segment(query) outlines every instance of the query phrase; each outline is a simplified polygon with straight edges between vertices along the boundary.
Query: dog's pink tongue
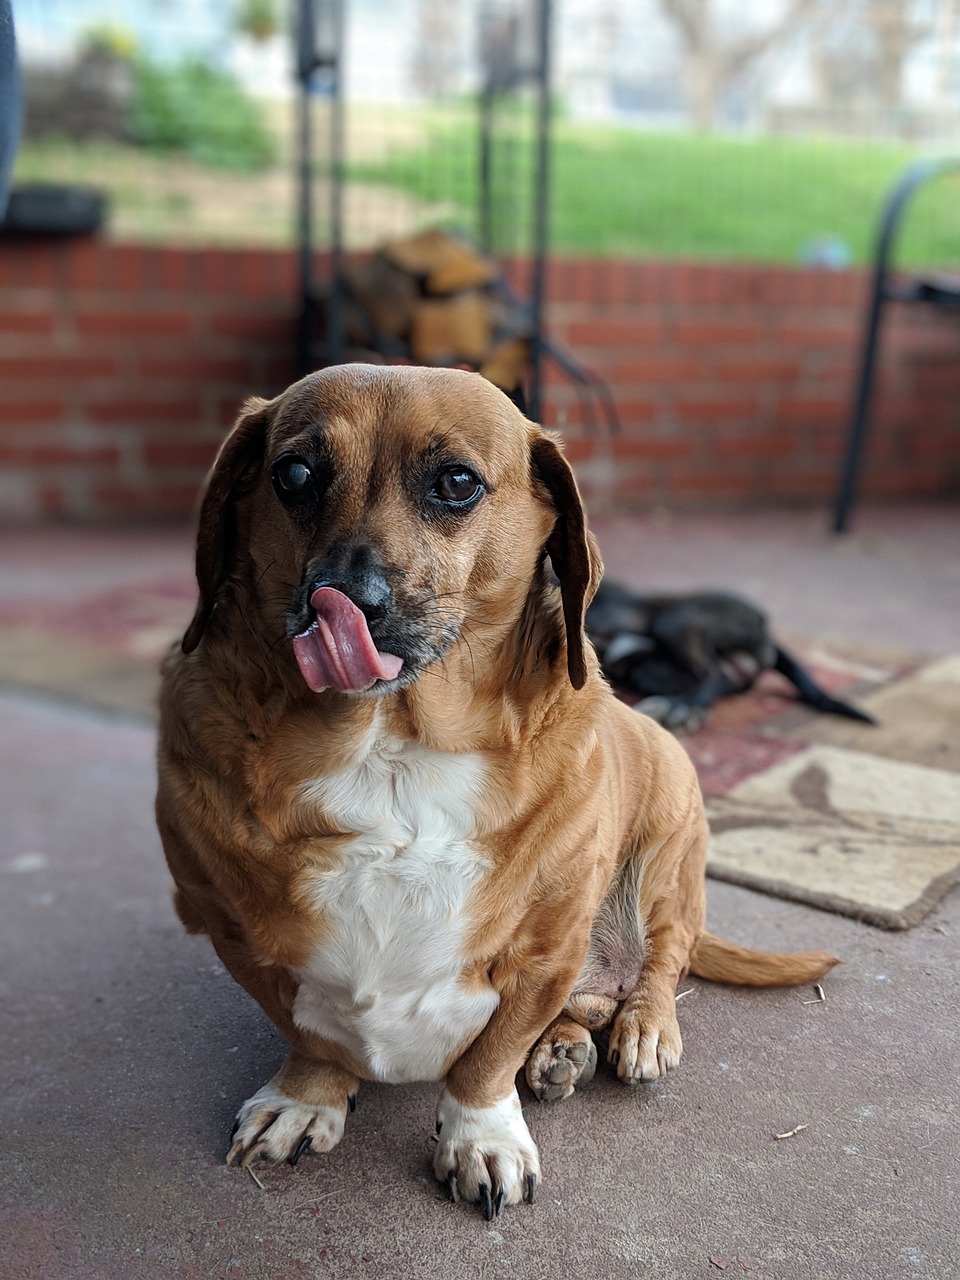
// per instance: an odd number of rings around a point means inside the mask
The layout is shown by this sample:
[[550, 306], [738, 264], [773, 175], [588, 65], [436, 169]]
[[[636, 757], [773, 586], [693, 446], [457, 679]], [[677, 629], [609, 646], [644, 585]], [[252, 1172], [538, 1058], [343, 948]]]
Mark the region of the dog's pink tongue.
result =
[[346, 595], [332, 588], [322, 587], [316, 590], [310, 601], [318, 617], [307, 631], [295, 637], [293, 643], [294, 653], [302, 675], [311, 690], [318, 692], [331, 687], [344, 691], [359, 691], [369, 688], [378, 680], [388, 681], [397, 677], [404, 661], [396, 656], [378, 651], [370, 635], [365, 616]]

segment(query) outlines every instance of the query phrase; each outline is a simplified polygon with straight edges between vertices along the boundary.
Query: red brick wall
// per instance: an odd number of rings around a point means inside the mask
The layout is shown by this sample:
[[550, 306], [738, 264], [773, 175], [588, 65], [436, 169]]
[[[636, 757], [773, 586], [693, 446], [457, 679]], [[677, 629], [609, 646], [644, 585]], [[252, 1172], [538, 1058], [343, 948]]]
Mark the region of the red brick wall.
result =
[[100, 519], [179, 516], [192, 510], [198, 486], [226, 429], [246, 395], [278, 391], [294, 377], [296, 262], [293, 253], [204, 251], [114, 246], [90, 241], [0, 243], [0, 517]]
[[[296, 255], [269, 251], [191, 251], [106, 245], [93, 241], [0, 242], [0, 519], [175, 517], [187, 513], [216, 446], [245, 395], [276, 393], [294, 377]], [[593, 510], [827, 501], [832, 496], [854, 372], [865, 285], [861, 274], [739, 266], [557, 261], [550, 274], [549, 332], [610, 383], [624, 427], [619, 438], [587, 429], [571, 384], [551, 369], [548, 375], [545, 420], [562, 430]], [[886, 331], [882, 360], [882, 403], [868, 451], [865, 492], [894, 498], [960, 493], [960, 324], [917, 308], [899, 308]]]
[[[654, 262], [600, 263], [558, 262], [551, 275], [550, 331], [613, 386], [624, 429], [619, 439], [586, 431], [577, 417], [571, 383], [551, 374], [550, 409], [567, 436], [567, 447], [592, 508], [649, 505], [695, 506], [827, 502], [833, 497], [859, 359], [867, 281], [864, 273], [735, 265], [696, 265]], [[918, 307], [890, 306], [885, 310], [875, 406], [863, 472], [862, 493], [879, 497], [925, 497], [960, 493], [960, 324], [957, 316]]]

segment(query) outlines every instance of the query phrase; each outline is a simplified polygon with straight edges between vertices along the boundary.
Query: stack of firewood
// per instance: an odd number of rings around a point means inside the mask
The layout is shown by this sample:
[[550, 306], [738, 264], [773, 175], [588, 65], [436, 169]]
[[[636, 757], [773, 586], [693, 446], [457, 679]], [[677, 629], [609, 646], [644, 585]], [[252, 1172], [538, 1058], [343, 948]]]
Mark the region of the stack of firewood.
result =
[[418, 364], [471, 367], [507, 392], [517, 391], [530, 358], [531, 323], [521, 307], [507, 299], [498, 267], [443, 230], [434, 229], [388, 242], [370, 257], [350, 262], [344, 273], [345, 304], [344, 325], [352, 359], [409, 360]]

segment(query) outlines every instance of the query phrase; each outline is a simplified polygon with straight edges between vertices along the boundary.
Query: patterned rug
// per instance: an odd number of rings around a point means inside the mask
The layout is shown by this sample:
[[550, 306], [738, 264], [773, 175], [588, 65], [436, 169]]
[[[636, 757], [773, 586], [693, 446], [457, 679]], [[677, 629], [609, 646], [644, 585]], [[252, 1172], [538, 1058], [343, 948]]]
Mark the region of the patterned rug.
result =
[[[767, 672], [749, 694], [725, 700], [713, 710], [705, 728], [682, 739], [698, 768], [713, 831], [708, 872], [714, 877], [842, 913], [891, 929], [915, 925], [960, 876], [960, 656], [921, 661], [906, 654], [796, 641], [791, 645], [824, 687], [858, 703], [879, 721], [876, 727], [814, 713], [796, 703], [782, 678]], [[170, 642], [182, 632], [192, 612], [196, 592], [191, 579], [177, 578], [108, 592], [79, 602], [23, 602], [0, 606], [0, 681], [126, 714], [154, 717], [159, 660]]]
[[960, 876], [960, 655], [921, 662], [903, 656], [795, 645], [822, 685], [851, 699], [877, 719], [876, 727], [785, 705], [779, 678], [767, 675], [749, 695], [724, 701], [703, 731], [684, 740], [700, 774], [713, 832], [708, 872], [715, 877], [846, 914], [885, 928], [906, 928], [918, 922]]

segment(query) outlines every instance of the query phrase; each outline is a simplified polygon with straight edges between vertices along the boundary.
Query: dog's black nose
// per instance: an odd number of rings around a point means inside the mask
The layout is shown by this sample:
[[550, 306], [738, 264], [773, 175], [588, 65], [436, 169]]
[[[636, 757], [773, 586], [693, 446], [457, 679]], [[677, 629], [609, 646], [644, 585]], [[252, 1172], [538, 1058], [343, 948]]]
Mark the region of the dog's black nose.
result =
[[322, 587], [333, 588], [348, 597], [361, 611], [370, 624], [386, 617], [392, 598], [392, 589], [382, 566], [370, 548], [362, 546], [354, 548], [346, 548], [330, 557], [315, 576], [312, 585], [312, 590]]

